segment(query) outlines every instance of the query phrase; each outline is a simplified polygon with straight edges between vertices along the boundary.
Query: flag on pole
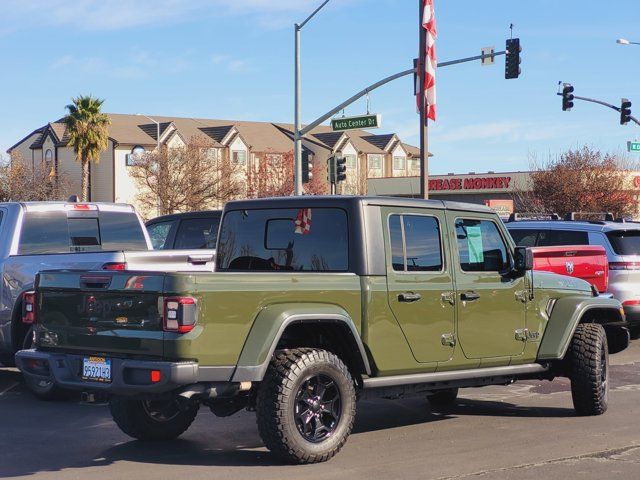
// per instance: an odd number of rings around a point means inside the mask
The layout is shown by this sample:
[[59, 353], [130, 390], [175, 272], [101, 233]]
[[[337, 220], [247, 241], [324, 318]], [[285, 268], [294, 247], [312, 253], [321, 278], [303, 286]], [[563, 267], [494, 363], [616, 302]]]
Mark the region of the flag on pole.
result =
[[423, 0], [424, 6], [423, 13], [422, 26], [425, 31], [426, 39], [426, 50], [423, 57], [424, 73], [424, 87], [427, 112], [427, 118], [436, 121], [436, 71], [437, 65], [435, 43], [437, 36], [437, 32], [434, 5], [434, 0]]

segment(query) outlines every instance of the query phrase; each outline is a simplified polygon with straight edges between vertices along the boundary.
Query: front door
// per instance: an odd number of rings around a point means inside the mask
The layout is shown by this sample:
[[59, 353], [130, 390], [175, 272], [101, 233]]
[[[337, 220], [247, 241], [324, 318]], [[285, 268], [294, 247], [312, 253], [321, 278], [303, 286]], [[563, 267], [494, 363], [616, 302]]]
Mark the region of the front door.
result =
[[462, 350], [467, 358], [479, 359], [483, 358], [513, 356], [521, 354], [525, 348], [521, 337], [525, 327], [525, 313], [526, 287], [524, 277], [513, 278], [510, 274], [510, 251], [503, 230], [493, 219], [455, 214], [457, 212], [447, 212], [449, 224], [455, 226], [452, 230], [452, 245], [455, 251], [454, 260], [457, 299], [458, 336]]
[[422, 363], [446, 361], [452, 357], [454, 349], [454, 297], [451, 267], [445, 259], [449, 258], [447, 242], [444, 241], [442, 232], [446, 231], [444, 211], [416, 209], [405, 209], [401, 213], [388, 209], [383, 209], [384, 221], [386, 228], [385, 236], [387, 267], [388, 297], [389, 305], [405, 336], [416, 360]]

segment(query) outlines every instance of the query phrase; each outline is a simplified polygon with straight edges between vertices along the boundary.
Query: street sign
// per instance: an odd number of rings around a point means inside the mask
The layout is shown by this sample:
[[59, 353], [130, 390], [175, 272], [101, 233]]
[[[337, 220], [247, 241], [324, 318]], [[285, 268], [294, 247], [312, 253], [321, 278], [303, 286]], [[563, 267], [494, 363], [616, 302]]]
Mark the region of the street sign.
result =
[[331, 126], [333, 131], [342, 131], [367, 128], [379, 128], [381, 125], [381, 114], [374, 114], [372, 115], [366, 115], [351, 117], [347, 117], [335, 118], [331, 120]]
[[640, 142], [638, 141], [628, 141], [627, 143], [628, 151], [631, 152], [640, 152]]
[[493, 46], [488, 46], [490, 47], [485, 47], [481, 49], [481, 54], [483, 57], [481, 60], [481, 65], [483, 66], [487, 66], [492, 65], [495, 63], [495, 59], [494, 55], [495, 51], [495, 47]]

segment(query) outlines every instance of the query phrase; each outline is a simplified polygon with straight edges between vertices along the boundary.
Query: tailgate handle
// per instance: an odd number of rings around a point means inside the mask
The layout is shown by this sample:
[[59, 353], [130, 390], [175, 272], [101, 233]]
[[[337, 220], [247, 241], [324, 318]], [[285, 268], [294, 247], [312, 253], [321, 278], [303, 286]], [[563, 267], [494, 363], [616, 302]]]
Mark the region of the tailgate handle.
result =
[[188, 262], [192, 264], [205, 264], [213, 260], [213, 255], [189, 255], [188, 258]]
[[112, 278], [111, 276], [84, 275], [80, 277], [80, 287], [84, 288], [97, 289], [108, 288], [111, 282]]

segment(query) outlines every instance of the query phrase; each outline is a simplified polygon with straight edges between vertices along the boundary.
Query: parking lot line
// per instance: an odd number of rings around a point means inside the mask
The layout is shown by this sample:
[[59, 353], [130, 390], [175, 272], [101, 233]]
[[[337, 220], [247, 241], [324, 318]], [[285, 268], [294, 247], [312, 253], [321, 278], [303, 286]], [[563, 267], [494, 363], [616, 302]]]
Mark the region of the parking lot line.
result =
[[0, 396], [2, 396], [14, 388], [19, 385], [20, 382], [15, 382], [0, 392]]

